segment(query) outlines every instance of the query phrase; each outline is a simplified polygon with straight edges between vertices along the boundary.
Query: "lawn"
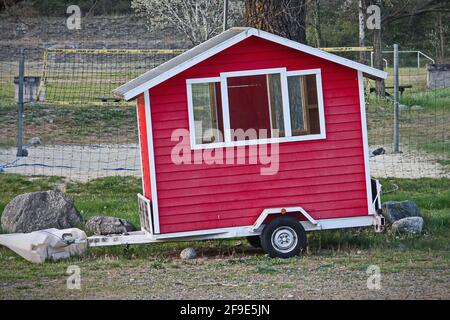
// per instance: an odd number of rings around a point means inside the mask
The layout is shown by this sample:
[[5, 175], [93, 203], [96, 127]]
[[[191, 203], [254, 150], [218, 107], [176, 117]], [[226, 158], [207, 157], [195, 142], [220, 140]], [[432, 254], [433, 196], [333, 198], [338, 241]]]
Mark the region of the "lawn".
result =
[[[82, 106], [26, 104], [25, 108], [24, 127], [24, 135], [25, 141], [30, 138], [36, 136], [41, 137], [44, 144], [90, 144], [92, 145], [106, 143], [125, 144], [137, 143], [138, 140], [137, 135], [136, 110], [135, 106], [110, 106], [98, 106], [88, 105]], [[0, 139], [0, 146], [12, 146], [16, 145], [17, 106], [13, 105], [6, 105], [0, 108], [0, 132], [4, 133]]]
[[[383, 183], [386, 191], [399, 189], [383, 196], [383, 201], [410, 199], [417, 201], [425, 220], [424, 234], [414, 236], [400, 236], [389, 233], [376, 234], [370, 229], [363, 229], [317, 232], [309, 234], [309, 247], [305, 256], [285, 260], [268, 258], [261, 250], [251, 248], [244, 239], [217, 241], [165, 243], [127, 247], [91, 248], [85, 256], [56, 263], [49, 262], [41, 265], [30, 264], [5, 248], [0, 248], [0, 298], [56, 298], [71, 299], [94, 298], [172, 298], [288, 299], [329, 298], [335, 299], [388, 298], [406, 299], [411, 298], [450, 298], [449, 280], [450, 272], [450, 179], [384, 179]], [[84, 183], [68, 183], [57, 177], [27, 177], [10, 174], [0, 174], [0, 212], [15, 195], [30, 191], [64, 188], [66, 193], [74, 202], [85, 218], [98, 214], [119, 216], [138, 224], [136, 196], [142, 186], [139, 178], [106, 178]], [[81, 268], [82, 290], [66, 290], [66, 270], [69, 265], [77, 265]], [[372, 264], [381, 268], [381, 290], [367, 290], [367, 269]], [[178, 259], [179, 251], [188, 246], [196, 247], [200, 257], [195, 260], [186, 261]]]

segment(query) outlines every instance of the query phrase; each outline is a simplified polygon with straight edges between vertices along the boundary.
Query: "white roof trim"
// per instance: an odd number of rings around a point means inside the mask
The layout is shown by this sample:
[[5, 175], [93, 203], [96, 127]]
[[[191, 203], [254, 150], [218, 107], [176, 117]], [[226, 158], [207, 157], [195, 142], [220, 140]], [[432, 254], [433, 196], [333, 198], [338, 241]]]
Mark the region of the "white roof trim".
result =
[[214, 47], [199, 54], [190, 59], [183, 62], [173, 68], [138, 86], [124, 93], [123, 96], [125, 100], [129, 100], [151, 88], [186, 70], [195, 65], [251, 36], [256, 36], [297, 50], [354, 69], [361, 71], [366, 74], [383, 79], [387, 79], [387, 73], [383, 71], [365, 65], [324, 51], [260, 30], [253, 28], [249, 28], [236, 35]]

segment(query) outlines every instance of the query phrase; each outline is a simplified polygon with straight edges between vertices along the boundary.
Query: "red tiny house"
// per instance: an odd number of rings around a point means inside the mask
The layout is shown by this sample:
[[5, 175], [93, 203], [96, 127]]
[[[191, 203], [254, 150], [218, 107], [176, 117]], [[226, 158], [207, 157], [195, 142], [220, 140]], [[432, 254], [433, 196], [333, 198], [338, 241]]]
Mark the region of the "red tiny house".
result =
[[[374, 212], [368, 161], [368, 150], [362, 82], [363, 73], [372, 77], [385, 77], [385, 73], [252, 28], [239, 28], [230, 30], [200, 46], [166, 64], [119, 88], [116, 92], [127, 99], [137, 98], [144, 194], [150, 204], [153, 230], [146, 230], [156, 237], [160, 235], [188, 237], [228, 232], [230, 236], [250, 235], [246, 230], [253, 225], [253, 231], [267, 224], [269, 215], [292, 210], [307, 230], [371, 225]], [[253, 128], [258, 132], [256, 137], [235, 138], [230, 132], [239, 128], [246, 131]], [[268, 159], [277, 155], [277, 164], [254, 160], [265, 150]], [[277, 167], [271, 174], [262, 174], [262, 168]], [[182, 155], [183, 161], [174, 161], [174, 155]], [[265, 137], [258, 129], [268, 129]], [[213, 163], [201, 159], [214, 158]]]

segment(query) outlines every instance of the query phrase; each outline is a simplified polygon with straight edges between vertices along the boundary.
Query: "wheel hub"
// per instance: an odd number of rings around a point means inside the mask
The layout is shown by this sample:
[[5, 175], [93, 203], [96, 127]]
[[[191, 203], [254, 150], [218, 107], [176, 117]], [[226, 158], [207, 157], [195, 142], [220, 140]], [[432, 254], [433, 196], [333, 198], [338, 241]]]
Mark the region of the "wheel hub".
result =
[[283, 226], [276, 229], [272, 234], [271, 241], [274, 248], [275, 248], [279, 251], [284, 253], [289, 252], [295, 248], [298, 242], [298, 239], [295, 231], [291, 228], [287, 226]]

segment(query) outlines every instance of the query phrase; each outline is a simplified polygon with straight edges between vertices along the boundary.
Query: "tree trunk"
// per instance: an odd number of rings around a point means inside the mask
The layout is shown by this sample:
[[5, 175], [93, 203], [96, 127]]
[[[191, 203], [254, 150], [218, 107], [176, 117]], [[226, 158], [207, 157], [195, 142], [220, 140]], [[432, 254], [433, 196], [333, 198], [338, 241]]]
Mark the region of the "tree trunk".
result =
[[[373, 51], [374, 49], [373, 59], [374, 67], [383, 71], [384, 67], [382, 52], [382, 30], [380, 29], [374, 29], [373, 32]], [[385, 97], [385, 85], [384, 80], [377, 80], [376, 83], [376, 92], [377, 96]]]
[[442, 12], [439, 12], [437, 21], [438, 25], [439, 43], [439, 53], [438, 57], [439, 63], [444, 63], [445, 57], [445, 42], [444, 29], [442, 16], [443, 16]]
[[247, 26], [256, 28], [282, 36], [301, 43], [306, 43], [306, 0], [245, 0], [245, 15], [244, 19]]
[[321, 46], [321, 37], [320, 18], [320, 0], [314, 0], [314, 31], [316, 43], [316, 47], [320, 48]]
[[[366, 13], [366, 8], [367, 8], [365, 0], [359, 0], [359, 4], [358, 2], [359, 8], [359, 46], [361, 47], [365, 47], [365, 33]], [[366, 52], [362, 51], [360, 51], [359, 58], [360, 62], [362, 63], [366, 63]]]

